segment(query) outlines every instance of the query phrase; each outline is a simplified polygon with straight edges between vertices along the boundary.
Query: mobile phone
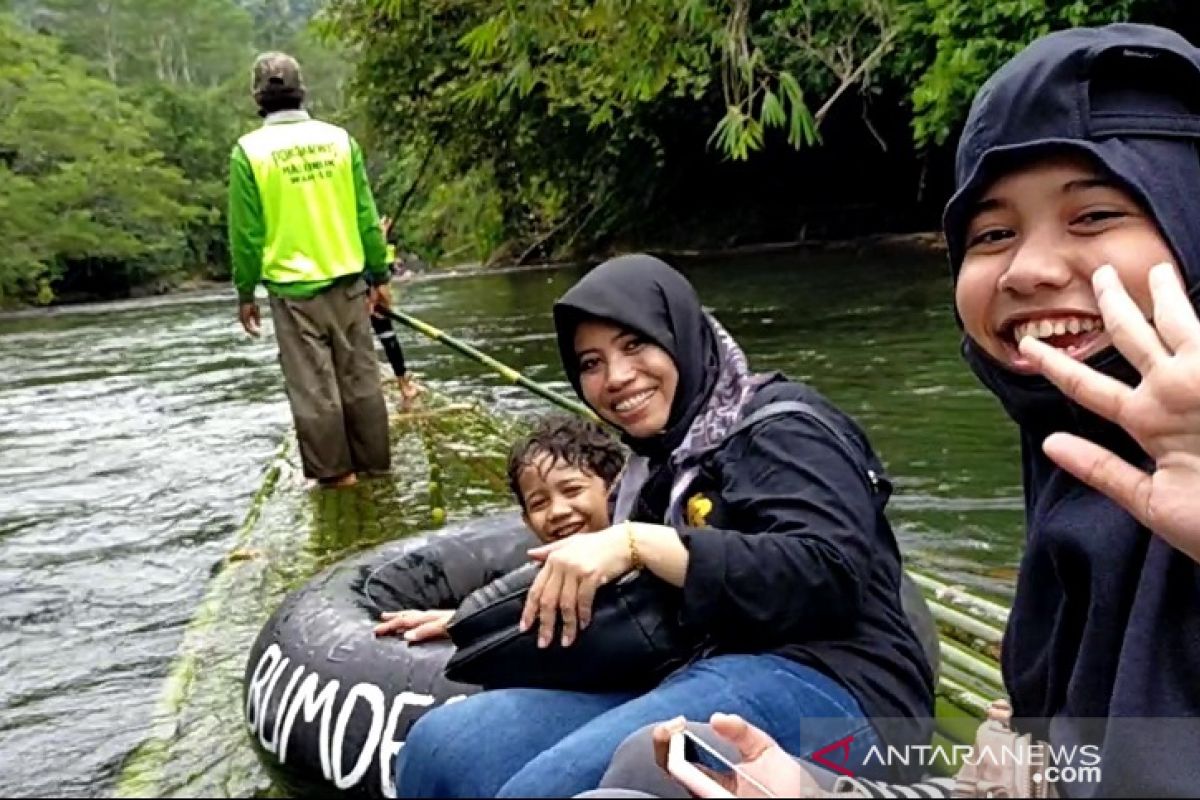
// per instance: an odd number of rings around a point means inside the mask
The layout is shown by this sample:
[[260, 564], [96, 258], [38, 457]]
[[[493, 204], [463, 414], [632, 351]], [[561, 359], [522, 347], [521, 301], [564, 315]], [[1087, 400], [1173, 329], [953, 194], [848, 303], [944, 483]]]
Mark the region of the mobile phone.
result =
[[765, 797], [772, 798], [776, 796], [760, 782], [748, 774], [745, 770], [730, 762], [717, 751], [689, 730], [685, 729], [672, 735], [669, 741], [667, 766], [669, 774], [695, 795], [710, 798], [732, 798], [736, 796], [700, 769], [692, 761], [699, 758], [689, 758], [690, 754], [696, 753], [697, 749], [710, 759], [720, 765], [717, 770], [737, 773], [740, 779], [753, 786]]

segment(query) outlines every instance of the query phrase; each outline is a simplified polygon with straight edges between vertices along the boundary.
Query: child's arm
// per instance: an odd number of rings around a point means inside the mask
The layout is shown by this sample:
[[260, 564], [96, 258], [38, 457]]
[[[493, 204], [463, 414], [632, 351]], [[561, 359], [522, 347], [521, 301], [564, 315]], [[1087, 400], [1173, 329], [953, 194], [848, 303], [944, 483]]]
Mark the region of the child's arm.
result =
[[408, 610], [396, 612], [386, 612], [381, 615], [383, 621], [374, 627], [374, 635], [381, 636], [401, 633], [406, 640], [413, 643], [430, 640], [448, 638], [447, 629], [448, 623], [455, 614], [455, 610]]

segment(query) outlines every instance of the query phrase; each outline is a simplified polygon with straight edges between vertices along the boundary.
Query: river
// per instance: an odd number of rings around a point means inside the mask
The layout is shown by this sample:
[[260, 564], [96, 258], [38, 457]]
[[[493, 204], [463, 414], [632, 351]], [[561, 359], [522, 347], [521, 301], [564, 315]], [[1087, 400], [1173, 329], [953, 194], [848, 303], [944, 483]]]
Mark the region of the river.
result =
[[[0, 796], [95, 796], [108, 791], [123, 759], [146, 735], [160, 685], [206, 582], [226, 552], [276, 445], [291, 427], [272, 340], [246, 338], [234, 320], [232, 292], [69, 308], [0, 319], [0, 675]], [[816, 386], [865, 425], [897, 484], [891, 513], [908, 560], [926, 570], [1001, 598], [1008, 597], [1021, 543], [1021, 506], [1015, 430], [961, 363], [944, 260], [936, 256], [858, 253], [791, 254], [691, 262], [686, 269], [704, 300], [745, 347], [756, 370], [780, 370]], [[567, 268], [416, 282], [398, 292], [404, 309], [466, 339], [533, 378], [569, 392], [558, 365], [548, 309], [581, 272]], [[546, 404], [447, 349], [401, 330], [407, 358], [421, 376], [455, 398], [480, 400], [513, 414], [535, 414]]]

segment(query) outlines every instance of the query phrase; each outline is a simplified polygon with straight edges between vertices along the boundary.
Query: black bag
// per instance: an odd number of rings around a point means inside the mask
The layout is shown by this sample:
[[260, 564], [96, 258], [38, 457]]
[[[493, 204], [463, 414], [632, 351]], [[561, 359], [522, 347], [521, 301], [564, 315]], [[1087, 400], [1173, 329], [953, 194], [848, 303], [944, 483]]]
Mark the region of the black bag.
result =
[[450, 680], [492, 688], [527, 687], [593, 692], [646, 690], [657, 685], [669, 674], [699, 656], [701, 644], [687, 635], [677, 622], [680, 591], [645, 570], [625, 575], [621, 580], [601, 587], [594, 597], [592, 623], [566, 648], [561, 646], [561, 620], [549, 647], [538, 648], [536, 626], [522, 634], [518, 627], [529, 589], [541, 566], [531, 563], [474, 592], [462, 603], [447, 629], [457, 649], [444, 670]]

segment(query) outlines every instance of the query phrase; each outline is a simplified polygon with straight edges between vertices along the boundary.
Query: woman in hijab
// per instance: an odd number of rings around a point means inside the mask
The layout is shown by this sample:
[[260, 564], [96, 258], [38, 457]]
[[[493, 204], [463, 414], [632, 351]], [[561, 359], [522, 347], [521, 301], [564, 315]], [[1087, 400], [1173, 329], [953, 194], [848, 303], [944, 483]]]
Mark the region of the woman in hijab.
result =
[[[1043, 776], [1062, 796], [1196, 796], [1200, 789], [1200, 503], [1200, 199], [1200, 51], [1174, 32], [1149, 26], [1124, 24], [1054, 33], [1036, 41], [996, 73], [977, 94], [958, 149], [958, 189], [947, 208], [945, 224], [966, 361], [1019, 426], [1028, 536], [1003, 645], [1002, 672], [1011, 700], [1014, 729], [1050, 744], [1050, 770]], [[795, 764], [756, 776], [778, 790], [791, 790], [805, 771]], [[853, 788], [873, 797], [903, 796], [894, 789], [861, 783]], [[750, 734], [759, 755], [770, 747], [765, 738]], [[718, 728], [745, 731], [735, 722], [720, 720]]]
[[540, 647], [568, 647], [587, 630], [596, 589], [640, 568], [650, 572], [677, 596], [679, 625], [704, 645], [697, 658], [645, 694], [595, 694], [534, 689], [496, 689], [432, 711], [415, 724], [397, 760], [397, 785], [401, 796], [569, 796], [596, 786], [618, 744], [636, 729], [676, 712], [705, 719], [716, 710], [734, 710], [773, 735], [797, 757], [834, 749], [833, 759], [859, 765], [872, 745], [927, 743], [932, 709], [932, 672], [900, 605], [901, 557], [883, 510], [890, 488], [862, 430], [814, 391], [779, 375], [753, 376], [735, 340], [703, 308], [687, 279], [658, 259], [638, 254], [607, 261], [588, 274], [553, 307], [561, 360], [576, 392], [600, 417], [618, 428], [634, 453], [617, 487], [612, 529], [539, 547], [531, 555], [544, 564], [530, 591], [521, 627], [538, 631]]

